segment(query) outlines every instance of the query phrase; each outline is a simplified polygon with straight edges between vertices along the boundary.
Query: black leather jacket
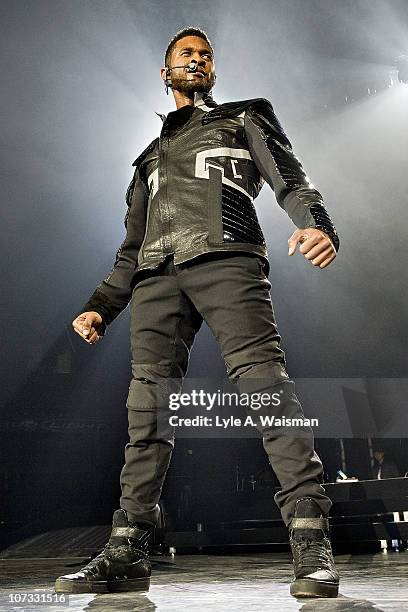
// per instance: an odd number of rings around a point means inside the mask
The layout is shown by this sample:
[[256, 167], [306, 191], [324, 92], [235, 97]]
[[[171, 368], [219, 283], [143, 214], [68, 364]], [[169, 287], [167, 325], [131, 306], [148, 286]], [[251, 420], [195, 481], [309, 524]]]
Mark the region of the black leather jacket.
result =
[[226, 103], [217, 105], [210, 94], [195, 93], [194, 106], [185, 106], [162, 117], [163, 124], [160, 136], [151, 142], [133, 164], [135, 171], [126, 195], [127, 211], [125, 219], [126, 237], [118, 251], [113, 269], [96, 289], [81, 311], [95, 311], [100, 313], [106, 325], [110, 324], [129, 302], [140, 271], [157, 267], [170, 253], [174, 253], [174, 263], [179, 264], [208, 252], [219, 251], [240, 251], [259, 255], [264, 261], [267, 275], [269, 271], [266, 245], [253, 202], [258, 195], [265, 181], [272, 187], [278, 202], [298, 228], [317, 227], [328, 233], [337, 251], [340, 243], [336, 231], [324, 205], [322, 196], [310, 183], [268, 100], [262, 98]]

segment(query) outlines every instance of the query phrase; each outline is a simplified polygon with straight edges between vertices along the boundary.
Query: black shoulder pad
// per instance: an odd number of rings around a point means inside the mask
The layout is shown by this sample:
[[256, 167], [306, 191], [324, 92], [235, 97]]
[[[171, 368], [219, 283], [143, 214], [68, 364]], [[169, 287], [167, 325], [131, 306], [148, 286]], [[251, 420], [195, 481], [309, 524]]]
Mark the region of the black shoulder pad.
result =
[[154, 148], [158, 142], [160, 137], [156, 137], [158, 138], [155, 138], [135, 160], [132, 165], [137, 167], [143, 160]]
[[265, 99], [261, 98], [254, 98], [256, 99], [251, 99], [232, 102], [217, 105], [217, 106], [210, 111], [205, 114], [202, 119], [202, 124], [204, 125], [214, 120], [233, 117], [238, 115], [245, 110], [250, 106], [259, 101], [269, 102]]
[[291, 147], [291, 144], [280, 123], [269, 100], [263, 98], [259, 98], [251, 101], [250, 110], [260, 119], [262, 124], [266, 127], [268, 124], [276, 134], [278, 134], [282, 143], [287, 146]]

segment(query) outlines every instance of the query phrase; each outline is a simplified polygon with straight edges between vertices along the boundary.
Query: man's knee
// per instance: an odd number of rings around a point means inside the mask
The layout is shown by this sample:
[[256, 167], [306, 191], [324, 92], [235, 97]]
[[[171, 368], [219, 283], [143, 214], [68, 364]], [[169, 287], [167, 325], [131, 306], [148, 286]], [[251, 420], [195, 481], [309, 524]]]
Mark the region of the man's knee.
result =
[[[245, 401], [250, 401], [248, 410], [250, 414], [255, 414], [258, 418], [262, 415], [264, 417], [272, 415], [276, 417], [297, 418], [303, 419], [304, 416], [301, 405], [296, 394], [295, 383], [289, 376], [283, 364], [275, 361], [270, 361], [259, 364], [256, 364], [248, 368], [241, 374], [236, 382], [239, 390], [240, 395], [245, 395], [248, 399]], [[278, 430], [274, 423], [273, 427], [276, 434], [285, 432]], [[293, 427], [292, 433], [299, 430]], [[299, 423], [300, 429], [303, 432], [301, 423]], [[306, 427], [308, 435], [310, 427]]]
[[240, 368], [236, 368], [233, 372], [229, 371], [229, 376], [232, 381], [238, 383], [238, 385], [251, 382], [257, 380], [261, 385], [263, 380], [268, 385], [275, 382], [278, 383], [284, 380], [288, 380], [289, 376], [286, 371], [285, 363], [274, 360], [254, 364]]
[[170, 366], [163, 366], [159, 364], [140, 364], [132, 363], [132, 372], [133, 376], [130, 383], [127, 404], [128, 409], [132, 410], [148, 410], [155, 411], [160, 407], [164, 408], [168, 406], [168, 398], [171, 393], [178, 393], [181, 387], [182, 381], [181, 377], [172, 377], [173, 372]]

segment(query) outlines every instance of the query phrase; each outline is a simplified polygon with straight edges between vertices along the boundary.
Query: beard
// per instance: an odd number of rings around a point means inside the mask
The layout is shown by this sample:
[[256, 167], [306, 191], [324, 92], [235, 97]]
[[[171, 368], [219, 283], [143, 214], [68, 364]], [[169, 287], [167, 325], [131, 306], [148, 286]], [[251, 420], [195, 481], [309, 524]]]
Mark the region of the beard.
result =
[[184, 73], [182, 77], [176, 76], [173, 72], [172, 79], [172, 89], [176, 90], [189, 96], [193, 96], [194, 92], [206, 93], [210, 92], [214, 85], [216, 80], [215, 73], [211, 72], [205, 77], [187, 79]]

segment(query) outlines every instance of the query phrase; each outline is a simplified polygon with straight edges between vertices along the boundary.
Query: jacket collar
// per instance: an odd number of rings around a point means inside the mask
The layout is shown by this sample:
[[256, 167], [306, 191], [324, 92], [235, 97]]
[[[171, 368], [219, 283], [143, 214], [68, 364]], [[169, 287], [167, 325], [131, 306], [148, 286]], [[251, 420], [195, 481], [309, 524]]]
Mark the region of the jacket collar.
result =
[[[209, 93], [203, 92], [194, 92], [194, 106], [206, 112], [210, 111], [214, 108], [218, 106], [214, 100], [210, 91]], [[168, 115], [157, 112], [156, 113], [161, 119], [163, 123], [166, 119]]]

